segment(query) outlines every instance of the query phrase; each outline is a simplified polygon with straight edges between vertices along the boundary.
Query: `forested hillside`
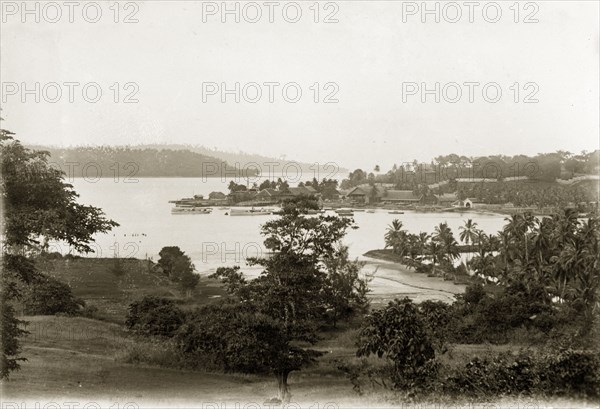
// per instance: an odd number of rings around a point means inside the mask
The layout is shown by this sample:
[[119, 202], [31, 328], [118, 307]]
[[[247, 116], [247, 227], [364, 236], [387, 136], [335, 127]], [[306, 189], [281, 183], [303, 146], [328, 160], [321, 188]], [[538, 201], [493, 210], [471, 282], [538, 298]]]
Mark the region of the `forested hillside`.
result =
[[126, 147], [83, 147], [63, 148], [36, 146], [32, 148], [50, 152], [52, 165], [61, 169], [69, 176], [78, 177], [123, 177], [210, 177], [233, 176], [253, 176], [257, 170], [228, 164], [220, 159], [187, 150], [157, 149], [150, 148], [138, 149]]

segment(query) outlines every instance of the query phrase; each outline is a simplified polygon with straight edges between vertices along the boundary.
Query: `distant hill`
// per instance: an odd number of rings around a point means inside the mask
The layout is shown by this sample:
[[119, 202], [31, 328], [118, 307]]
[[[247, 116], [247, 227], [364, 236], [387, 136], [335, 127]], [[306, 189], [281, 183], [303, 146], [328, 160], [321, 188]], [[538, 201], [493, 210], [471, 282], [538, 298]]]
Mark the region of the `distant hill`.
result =
[[118, 166], [120, 177], [219, 177], [223, 176], [236, 177], [252, 177], [258, 174], [279, 176], [283, 173], [290, 179], [299, 181], [328, 178], [340, 179], [347, 173], [347, 169], [339, 168], [337, 164], [312, 164], [274, 158], [242, 152], [227, 152], [195, 145], [173, 144], [148, 144], [128, 146], [84, 146], [63, 148], [54, 146], [28, 145], [29, 148], [49, 151], [53, 162], [69, 175], [94, 178], [99, 174], [103, 177], [114, 177]]
[[276, 174], [280, 174], [284, 169], [288, 169], [289, 177], [295, 177], [295, 170], [299, 168], [302, 172], [302, 181], [309, 180], [317, 174], [319, 180], [326, 178], [342, 179], [348, 172], [348, 169], [339, 167], [339, 164], [325, 166], [325, 163], [310, 163], [300, 162], [290, 159], [275, 158], [241, 151], [235, 152], [228, 152], [216, 149], [209, 148], [199, 145], [173, 144], [145, 144], [143, 145], [136, 145], [135, 148], [187, 150], [200, 154], [218, 158], [233, 166], [237, 165], [242, 168], [256, 168], [255, 163], [259, 166], [265, 176], [268, 176], [269, 170]]
[[65, 148], [44, 146], [27, 146], [31, 149], [50, 151], [52, 165], [61, 168], [68, 176], [93, 178], [102, 177], [136, 178], [141, 177], [220, 177], [225, 176], [236, 177], [253, 176], [257, 174], [256, 169], [246, 169], [229, 165], [226, 161], [216, 157], [199, 153], [186, 149], [161, 149], [145, 147], [134, 147], [86, 146]]

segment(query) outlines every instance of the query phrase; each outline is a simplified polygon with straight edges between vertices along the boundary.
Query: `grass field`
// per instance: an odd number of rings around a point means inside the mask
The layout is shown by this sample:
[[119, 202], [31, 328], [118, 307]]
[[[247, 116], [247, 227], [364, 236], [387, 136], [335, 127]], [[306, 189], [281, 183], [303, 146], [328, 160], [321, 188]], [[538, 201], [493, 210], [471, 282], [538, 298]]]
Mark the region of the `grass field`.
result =
[[[254, 402], [262, 405], [265, 400], [277, 395], [275, 378], [267, 377], [179, 370], [123, 363], [122, 353], [136, 341], [118, 324], [77, 317], [61, 317], [37, 316], [28, 318], [30, 335], [26, 338], [23, 353], [29, 360], [22, 365], [22, 370], [13, 374], [10, 381], [4, 385], [4, 400], [18, 402], [46, 401], [65, 402], [69, 401], [88, 402], [133, 402], [141, 406], [146, 404], [159, 402], [161, 406], [204, 403], [213, 402]], [[319, 364], [305, 371], [293, 373], [290, 380], [294, 401], [324, 405], [330, 401], [343, 406], [378, 403], [371, 398], [360, 399], [352, 393], [351, 386], [342, 373], [331, 364], [335, 359], [353, 354], [353, 349], [338, 345], [333, 338], [320, 345], [321, 349], [330, 351]]]
[[158, 296], [173, 299], [184, 308], [189, 308], [208, 303], [225, 294], [217, 280], [202, 278], [189, 298], [184, 297], [181, 291], [165, 275], [152, 271], [150, 263], [146, 260], [130, 259], [120, 259], [119, 274], [115, 274], [115, 259], [109, 258], [80, 258], [78, 259], [63, 259], [43, 261], [39, 263], [40, 270], [70, 285], [74, 294], [85, 300], [86, 304], [96, 306], [99, 311], [98, 317], [116, 323], [124, 323], [128, 305], [132, 302], [140, 299], [147, 295]]

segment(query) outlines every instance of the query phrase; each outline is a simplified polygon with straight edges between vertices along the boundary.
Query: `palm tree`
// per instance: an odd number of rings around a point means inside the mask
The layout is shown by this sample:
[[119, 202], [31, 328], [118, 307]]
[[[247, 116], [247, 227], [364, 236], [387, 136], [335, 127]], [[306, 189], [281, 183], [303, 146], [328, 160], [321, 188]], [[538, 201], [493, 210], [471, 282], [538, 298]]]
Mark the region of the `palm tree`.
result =
[[391, 247], [394, 254], [397, 254], [403, 245], [406, 234], [406, 231], [402, 229], [403, 224], [399, 219], [394, 219], [387, 229], [384, 237], [385, 243], [385, 247], [387, 248]]
[[459, 254], [456, 241], [451, 230], [448, 226], [446, 222], [444, 222], [435, 227], [435, 233], [433, 236], [433, 240], [438, 242], [441, 246], [443, 251], [448, 259], [452, 260], [458, 258]]
[[510, 234], [506, 230], [502, 230], [498, 232], [497, 236], [499, 244], [499, 250], [501, 255], [503, 259], [504, 265], [507, 265], [509, 256], [512, 252]]
[[442, 247], [437, 241], [431, 240], [428, 244], [427, 248], [429, 256], [432, 262], [432, 273], [435, 274], [436, 263], [438, 264], [444, 260], [445, 255], [443, 251]]
[[459, 236], [460, 240], [468, 245], [474, 241], [475, 236], [475, 232], [477, 229], [477, 223], [472, 221], [472, 219], [468, 219], [464, 224], [464, 226], [460, 226], [459, 229], [461, 232]]
[[560, 214], [559, 214], [555, 220], [556, 222], [556, 229], [557, 237], [561, 243], [574, 240], [575, 235], [578, 227], [579, 227], [579, 222], [577, 218], [577, 211], [571, 208], [567, 208]]
[[540, 278], [545, 278], [547, 277], [542, 277], [544, 269], [552, 255], [553, 244], [552, 243], [553, 239], [554, 221], [548, 218], [544, 218], [538, 221], [532, 233], [532, 251], [534, 255], [534, 262], [536, 266], [536, 269], [540, 275]]
[[[505, 218], [506, 224], [503, 229], [510, 241], [514, 245], [511, 249], [516, 251], [517, 255], [521, 260], [523, 264], [526, 264], [528, 259], [528, 240], [527, 238], [529, 231], [533, 226], [535, 222], [535, 218], [529, 212], [524, 214], [514, 214], [509, 218]], [[520, 252], [522, 248], [525, 252]]]
[[425, 255], [428, 244], [431, 237], [430, 235], [424, 232], [420, 232], [417, 237], [416, 244], [418, 248], [420, 256], [421, 255]]
[[[472, 221], [472, 219], [468, 219], [465, 223], [464, 226], [460, 226], [459, 229], [461, 231], [459, 236], [460, 240], [468, 245], [473, 242], [476, 235], [475, 231], [477, 227], [477, 223]], [[468, 254], [467, 264], [468, 266], [471, 256], [471, 250], [466, 254]]]

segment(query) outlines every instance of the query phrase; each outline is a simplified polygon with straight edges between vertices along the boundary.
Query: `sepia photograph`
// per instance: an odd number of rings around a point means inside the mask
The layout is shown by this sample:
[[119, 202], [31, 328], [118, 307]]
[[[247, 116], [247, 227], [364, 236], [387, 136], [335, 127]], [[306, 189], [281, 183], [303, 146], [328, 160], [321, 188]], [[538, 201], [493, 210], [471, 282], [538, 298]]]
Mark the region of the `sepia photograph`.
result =
[[600, 1], [596, 0], [294, 0], [0, 0], [0, 409], [131, 409], [154, 408], [219, 409], [600, 409]]

